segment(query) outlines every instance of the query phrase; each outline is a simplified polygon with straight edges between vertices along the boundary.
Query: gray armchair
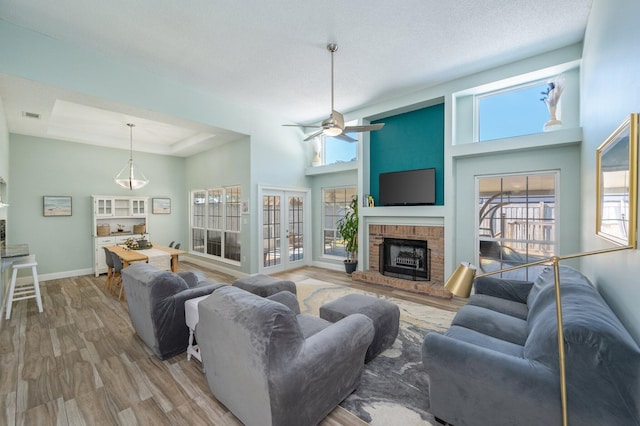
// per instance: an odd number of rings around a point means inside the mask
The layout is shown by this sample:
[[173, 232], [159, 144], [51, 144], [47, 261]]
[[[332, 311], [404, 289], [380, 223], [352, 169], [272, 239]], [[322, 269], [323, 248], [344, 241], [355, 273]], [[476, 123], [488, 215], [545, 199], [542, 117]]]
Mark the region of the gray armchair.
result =
[[136, 263], [122, 270], [122, 276], [127, 299], [129, 315], [133, 326], [139, 336], [160, 359], [166, 359], [185, 351], [188, 344], [189, 331], [185, 321], [184, 304], [186, 300], [209, 294], [225, 284], [208, 282], [203, 276], [191, 272], [175, 273], [159, 270], [153, 266], [145, 263]]
[[362, 314], [351, 315], [334, 324], [319, 319], [315, 327], [301, 324], [298, 320], [311, 321], [308, 316], [300, 315], [290, 309], [292, 294], [281, 299], [285, 304], [261, 297], [235, 287], [229, 286], [216, 291], [209, 297], [199, 303], [199, 321], [196, 331], [208, 385], [213, 395], [247, 426], [258, 425], [297, 426], [316, 425], [357, 387], [363, 370], [365, 353], [374, 336], [372, 321]]

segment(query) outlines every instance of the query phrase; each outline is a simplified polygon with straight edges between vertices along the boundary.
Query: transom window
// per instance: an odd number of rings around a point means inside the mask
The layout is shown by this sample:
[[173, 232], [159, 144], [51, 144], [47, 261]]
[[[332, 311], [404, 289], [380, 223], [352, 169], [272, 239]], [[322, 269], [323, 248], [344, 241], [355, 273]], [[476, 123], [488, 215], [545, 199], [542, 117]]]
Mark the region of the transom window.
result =
[[[357, 142], [350, 142], [334, 137], [324, 136], [323, 139], [322, 160], [325, 165], [337, 163], [343, 163], [357, 160]], [[357, 140], [357, 134], [351, 133], [346, 135]]]
[[346, 210], [352, 199], [356, 196], [357, 192], [355, 187], [337, 187], [333, 188], [323, 188], [323, 210], [322, 214], [324, 245], [323, 252], [324, 256], [346, 258], [346, 251], [344, 241], [337, 230], [337, 222], [344, 217]]
[[239, 186], [222, 187], [205, 190], [196, 190], [191, 192], [191, 251], [230, 260], [240, 262], [241, 258], [240, 242], [241, 220], [241, 214], [240, 199], [241, 191]]
[[[478, 255], [480, 272], [487, 272], [532, 262], [553, 256], [557, 253], [557, 245], [558, 225], [556, 221], [558, 204], [556, 190], [558, 183], [558, 172], [509, 175], [477, 178], [477, 214], [478, 220], [477, 237], [479, 242]], [[510, 272], [508, 276], [515, 279], [532, 279], [542, 271], [538, 266]]]
[[480, 142], [543, 132], [544, 126], [550, 117], [547, 105], [543, 99], [549, 88], [548, 80], [542, 80], [482, 94], [475, 96], [475, 105], [476, 135], [475, 140]]

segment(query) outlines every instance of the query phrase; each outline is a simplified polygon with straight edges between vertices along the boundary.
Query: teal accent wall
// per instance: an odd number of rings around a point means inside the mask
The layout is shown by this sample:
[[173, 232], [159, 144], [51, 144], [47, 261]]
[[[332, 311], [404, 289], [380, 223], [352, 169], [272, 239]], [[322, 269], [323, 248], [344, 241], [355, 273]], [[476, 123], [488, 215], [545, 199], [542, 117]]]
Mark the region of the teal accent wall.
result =
[[444, 104], [438, 104], [432, 106], [382, 119], [374, 122], [382, 122], [386, 124], [381, 130], [370, 133], [370, 192], [377, 204], [379, 198], [379, 174], [387, 172], [402, 171], [426, 168], [436, 168], [436, 205], [444, 205]]

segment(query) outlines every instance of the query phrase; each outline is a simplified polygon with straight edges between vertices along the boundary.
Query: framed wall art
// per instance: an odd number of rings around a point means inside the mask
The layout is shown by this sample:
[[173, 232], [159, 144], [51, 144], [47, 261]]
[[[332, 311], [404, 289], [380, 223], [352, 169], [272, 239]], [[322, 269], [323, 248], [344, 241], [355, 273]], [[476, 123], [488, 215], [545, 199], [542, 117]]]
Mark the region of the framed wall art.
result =
[[47, 217], [54, 216], [72, 216], [72, 196], [43, 196], [43, 216]]
[[152, 214], [171, 214], [171, 198], [152, 198]]

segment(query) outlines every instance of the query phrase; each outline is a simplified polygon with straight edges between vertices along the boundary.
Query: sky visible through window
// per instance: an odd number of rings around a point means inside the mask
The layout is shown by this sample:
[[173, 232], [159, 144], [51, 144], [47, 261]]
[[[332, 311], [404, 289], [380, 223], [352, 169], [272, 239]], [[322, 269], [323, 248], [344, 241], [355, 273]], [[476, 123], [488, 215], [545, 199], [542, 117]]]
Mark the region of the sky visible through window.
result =
[[[479, 142], [538, 133], [542, 132], [544, 124], [549, 120], [549, 114], [546, 104], [541, 100], [549, 85], [545, 82], [535, 85], [478, 97], [478, 140]], [[357, 159], [357, 143], [350, 143], [336, 138], [326, 137], [324, 147], [325, 164], [331, 164], [339, 162], [348, 162]], [[350, 134], [352, 138], [357, 138], [358, 134]]]
[[[339, 162], [348, 162], [357, 159], [357, 142], [347, 142], [337, 138], [329, 137], [325, 137], [325, 142], [324, 146], [325, 152], [325, 164], [331, 164]], [[357, 140], [358, 135], [354, 133], [350, 133], [347, 135]]]
[[524, 135], [542, 132], [544, 124], [549, 120], [549, 114], [546, 104], [540, 99], [545, 96], [540, 92], [547, 92], [547, 82], [516, 90], [497, 93], [489, 96], [478, 97], [479, 125], [479, 141], [484, 141]]

